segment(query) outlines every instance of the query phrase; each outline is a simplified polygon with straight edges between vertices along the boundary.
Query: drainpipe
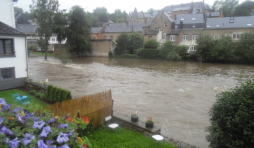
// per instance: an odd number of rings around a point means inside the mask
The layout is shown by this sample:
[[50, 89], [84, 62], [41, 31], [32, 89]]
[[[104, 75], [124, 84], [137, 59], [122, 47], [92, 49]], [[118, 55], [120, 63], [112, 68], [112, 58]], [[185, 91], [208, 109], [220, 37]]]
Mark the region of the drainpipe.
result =
[[25, 45], [26, 57], [26, 61], [27, 67], [26, 65], [27, 69], [27, 79], [29, 77], [29, 73], [28, 60], [28, 56], [27, 43], [27, 34], [25, 37]]

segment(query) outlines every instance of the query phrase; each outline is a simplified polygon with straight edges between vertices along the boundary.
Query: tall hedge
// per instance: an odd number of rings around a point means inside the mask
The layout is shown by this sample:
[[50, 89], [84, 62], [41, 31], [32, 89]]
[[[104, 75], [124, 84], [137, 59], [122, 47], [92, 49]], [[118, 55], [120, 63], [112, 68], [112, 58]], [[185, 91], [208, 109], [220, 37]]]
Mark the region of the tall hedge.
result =
[[228, 91], [223, 92], [217, 95], [217, 100], [212, 107], [209, 112], [211, 117], [210, 119], [211, 125], [206, 129], [209, 133], [206, 138], [209, 143], [210, 141], [210, 147], [213, 148], [253, 148], [254, 144], [254, 79], [252, 78], [246, 82], [239, 85], [233, 89]]
[[49, 102], [55, 104], [53, 103], [61, 102], [65, 100], [67, 100], [72, 99], [71, 92], [67, 90], [63, 89], [50, 85], [48, 85], [46, 93], [46, 97], [45, 100]]

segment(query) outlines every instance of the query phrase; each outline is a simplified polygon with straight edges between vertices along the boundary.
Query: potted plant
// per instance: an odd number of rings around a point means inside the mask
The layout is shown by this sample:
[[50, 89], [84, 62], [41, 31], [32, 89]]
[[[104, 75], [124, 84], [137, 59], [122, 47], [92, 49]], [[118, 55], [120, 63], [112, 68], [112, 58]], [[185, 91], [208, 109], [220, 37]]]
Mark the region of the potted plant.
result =
[[146, 122], [146, 127], [149, 128], [153, 128], [154, 127], [154, 123], [152, 119], [152, 117], [148, 117], [147, 121]]
[[139, 120], [138, 115], [138, 111], [134, 112], [136, 111], [132, 111], [131, 117], [131, 121], [134, 122], [138, 122], [138, 118]]

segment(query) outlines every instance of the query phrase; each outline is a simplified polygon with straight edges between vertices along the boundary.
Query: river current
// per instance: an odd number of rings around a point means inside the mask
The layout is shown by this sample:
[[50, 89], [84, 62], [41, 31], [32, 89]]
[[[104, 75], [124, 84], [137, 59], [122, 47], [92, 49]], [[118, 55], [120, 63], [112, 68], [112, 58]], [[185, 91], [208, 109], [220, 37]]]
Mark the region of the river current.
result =
[[131, 111], [139, 111], [139, 119], [145, 121], [147, 117], [152, 117], [156, 126], [161, 127], [161, 133], [171, 138], [200, 147], [208, 147], [205, 137], [207, 134], [204, 129], [210, 125], [208, 112], [213, 103], [216, 101], [216, 95], [220, 92], [236, 86], [240, 75], [246, 78], [254, 74], [254, 65], [226, 64], [218, 64], [202, 63], [190, 61], [174, 62], [170, 61], [143, 59], [114, 59], [94, 57], [82, 58], [74, 58], [71, 63], [64, 65], [57, 59], [50, 57], [46, 60], [41, 57], [31, 57], [29, 60], [29, 73], [32, 73], [32, 78], [37, 81], [43, 81], [48, 78], [49, 83], [71, 91], [73, 96], [78, 97], [104, 91], [111, 89], [114, 102], [113, 111], [130, 116]]

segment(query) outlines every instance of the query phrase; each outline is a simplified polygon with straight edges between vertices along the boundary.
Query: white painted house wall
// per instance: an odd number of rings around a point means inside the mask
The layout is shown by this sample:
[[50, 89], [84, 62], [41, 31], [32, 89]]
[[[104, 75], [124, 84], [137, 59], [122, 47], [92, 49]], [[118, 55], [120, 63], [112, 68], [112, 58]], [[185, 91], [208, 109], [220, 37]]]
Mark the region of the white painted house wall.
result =
[[28, 77], [27, 71], [28, 67], [27, 68], [26, 53], [26, 48], [25, 50], [26, 44], [25, 46], [26, 42], [25, 37], [18, 37], [4, 36], [0, 36], [0, 38], [6, 38], [4, 39], [10, 38], [14, 39], [14, 45], [15, 53], [16, 57], [12, 57], [0, 58], [0, 68], [11, 67], [15, 67], [15, 78], [21, 78]]
[[14, 28], [15, 28], [15, 24], [14, 11], [13, 0], [0, 0], [0, 21]]

